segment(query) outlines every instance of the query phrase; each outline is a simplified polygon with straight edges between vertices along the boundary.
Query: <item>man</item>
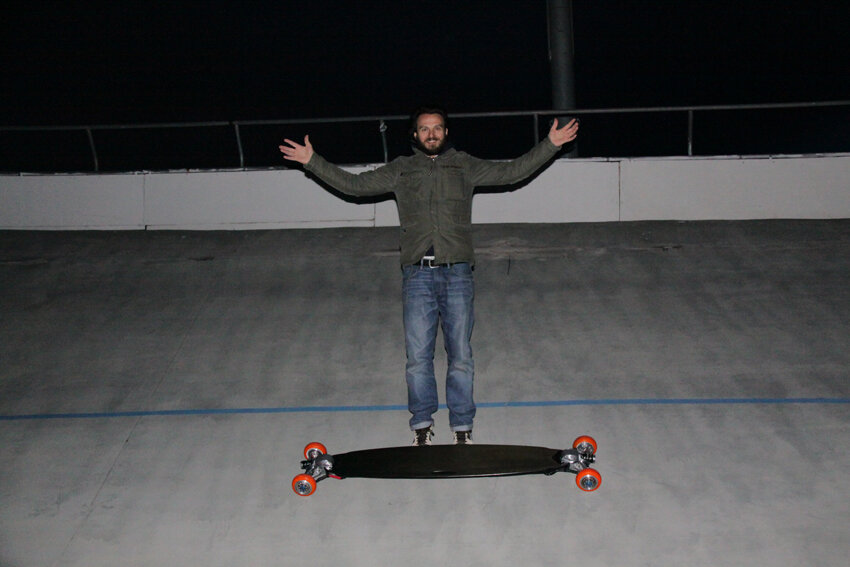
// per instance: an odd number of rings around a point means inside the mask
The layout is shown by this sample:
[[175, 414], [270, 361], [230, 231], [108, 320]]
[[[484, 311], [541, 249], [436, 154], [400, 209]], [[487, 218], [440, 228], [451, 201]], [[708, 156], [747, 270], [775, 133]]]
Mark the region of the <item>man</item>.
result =
[[479, 159], [454, 149], [448, 141], [447, 114], [440, 108], [421, 108], [412, 115], [411, 128], [414, 155], [400, 157], [377, 169], [354, 175], [328, 162], [315, 152], [307, 135], [302, 145], [288, 139], [279, 148], [285, 159], [302, 163], [306, 170], [345, 194], [361, 196], [395, 193], [401, 226], [400, 258], [403, 274], [403, 313], [407, 361], [406, 372], [411, 429], [414, 433], [414, 445], [430, 445], [438, 399], [433, 363], [438, 323], [442, 328], [447, 356], [446, 397], [450, 426], [456, 444], [471, 444], [475, 405], [473, 401], [473, 359], [470, 341], [473, 325], [473, 275], [474, 257], [471, 233], [471, 207], [474, 187], [512, 184], [527, 178], [550, 160], [564, 144], [576, 139], [579, 124], [575, 119], [559, 130], [557, 119], [545, 138], [527, 153], [513, 161], [497, 162]]

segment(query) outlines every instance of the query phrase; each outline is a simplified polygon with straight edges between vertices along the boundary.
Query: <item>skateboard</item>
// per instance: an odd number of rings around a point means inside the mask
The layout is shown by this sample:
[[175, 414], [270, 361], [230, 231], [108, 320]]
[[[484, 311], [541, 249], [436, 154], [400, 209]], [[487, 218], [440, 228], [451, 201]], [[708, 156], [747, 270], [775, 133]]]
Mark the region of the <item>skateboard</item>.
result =
[[318, 482], [328, 478], [424, 479], [485, 477], [536, 474], [552, 475], [558, 472], [575, 473], [577, 487], [584, 491], [595, 491], [601, 484], [601, 475], [590, 466], [595, 460], [597, 445], [593, 438], [585, 435], [575, 439], [572, 448], [563, 450], [531, 446], [509, 445], [442, 445], [377, 448], [330, 455], [322, 443], [312, 442], [305, 447], [301, 466], [304, 472], [294, 477], [291, 488], [300, 496], [308, 496], [314, 493]]

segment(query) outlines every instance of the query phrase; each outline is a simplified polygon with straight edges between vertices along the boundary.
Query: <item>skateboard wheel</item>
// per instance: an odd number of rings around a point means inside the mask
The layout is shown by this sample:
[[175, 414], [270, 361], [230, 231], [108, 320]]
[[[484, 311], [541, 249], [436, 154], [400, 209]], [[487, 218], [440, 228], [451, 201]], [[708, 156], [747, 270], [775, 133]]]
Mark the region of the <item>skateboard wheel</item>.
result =
[[573, 448], [577, 450], [579, 453], [593, 455], [597, 452], [597, 444], [595, 440], [590, 436], [584, 435], [576, 438], [573, 444]]
[[293, 479], [292, 486], [294, 492], [300, 496], [310, 496], [316, 489], [316, 481], [311, 475], [305, 474], [299, 474]]
[[601, 476], [599, 472], [594, 469], [588, 468], [577, 473], [576, 482], [578, 488], [584, 491], [595, 491], [601, 484]]
[[304, 450], [304, 455], [306, 459], [310, 460], [314, 459], [320, 455], [327, 453], [327, 449], [323, 444], [316, 442], [312, 442], [307, 445]]

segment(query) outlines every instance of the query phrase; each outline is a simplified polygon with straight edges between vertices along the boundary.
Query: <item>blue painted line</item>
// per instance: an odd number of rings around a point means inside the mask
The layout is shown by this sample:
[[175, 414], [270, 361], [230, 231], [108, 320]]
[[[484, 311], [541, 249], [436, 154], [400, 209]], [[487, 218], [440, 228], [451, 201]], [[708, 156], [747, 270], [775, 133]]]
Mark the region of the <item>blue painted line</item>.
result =
[[[300, 413], [375, 412], [384, 411], [407, 411], [407, 405], [365, 405], [363, 406], [312, 406], [257, 408], [192, 409], [176, 410], [150, 410], [107, 412], [41, 414], [0, 415], [0, 421], [70, 419], [106, 419], [136, 417], [170, 416], [225, 415]], [[485, 402], [476, 404], [480, 408], [510, 408], [576, 406], [661, 405], [732, 405], [736, 404], [763, 405], [836, 404], [850, 404], [850, 398], [827, 398], [823, 397], [803, 398], [665, 398], [600, 399], [541, 401]], [[445, 410], [445, 403], [440, 407]]]
[[407, 406], [397, 405], [385, 405], [383, 406], [314, 406], [292, 407], [252, 408], [194, 409], [178, 410], [148, 410], [113, 412], [70, 413], [13, 415], [0, 415], [0, 421], [23, 420], [73, 419], [93, 419], [162, 416], [224, 415], [245, 414], [314, 413], [389, 411], [407, 410]]
[[778, 404], [850, 404], [850, 398], [636, 398], [630, 399], [570, 400], [556, 401], [506, 402], [482, 403], [476, 404], [478, 408], [515, 407], [577, 406], [612, 405], [719, 405], [742, 404], [761, 404], [765, 405]]

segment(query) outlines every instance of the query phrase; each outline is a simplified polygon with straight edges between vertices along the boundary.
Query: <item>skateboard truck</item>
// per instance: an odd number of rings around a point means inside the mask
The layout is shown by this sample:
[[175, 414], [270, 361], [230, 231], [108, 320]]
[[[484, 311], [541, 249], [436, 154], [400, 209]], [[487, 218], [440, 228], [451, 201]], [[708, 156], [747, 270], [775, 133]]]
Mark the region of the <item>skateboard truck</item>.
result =
[[596, 448], [595, 441], [585, 435], [577, 439], [574, 443], [574, 448], [563, 450], [558, 455], [559, 460], [564, 467], [565, 471], [577, 473], [588, 468], [595, 460], [595, 452]]
[[[579, 488], [585, 491], [591, 491], [597, 489], [601, 482], [601, 478], [598, 472], [589, 467], [595, 462], [595, 454], [597, 447], [595, 440], [588, 436], [581, 436], [574, 441], [573, 448], [562, 451], [558, 454], [559, 460], [563, 466], [562, 470], [573, 473], [577, 475], [576, 482]], [[548, 474], [554, 474], [554, 471]]]
[[306, 460], [301, 461], [301, 467], [305, 472], [295, 477], [292, 484], [293, 489], [298, 495], [307, 496], [316, 490], [316, 483], [331, 476], [329, 471], [333, 469], [333, 457], [327, 454], [327, 450], [323, 444], [314, 442], [307, 445], [304, 450], [304, 455]]

